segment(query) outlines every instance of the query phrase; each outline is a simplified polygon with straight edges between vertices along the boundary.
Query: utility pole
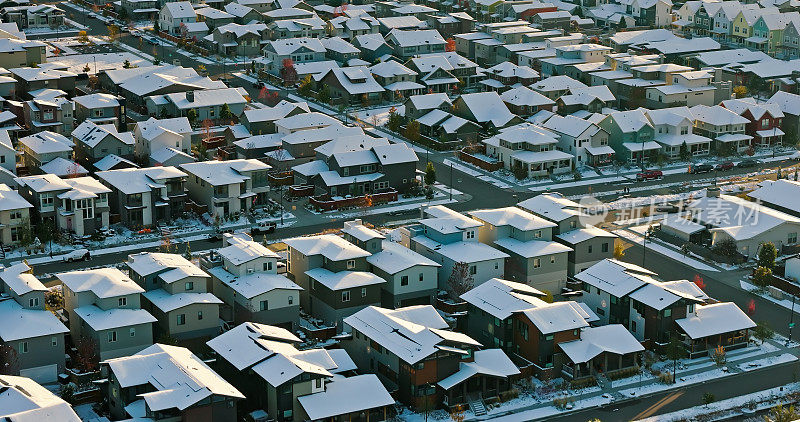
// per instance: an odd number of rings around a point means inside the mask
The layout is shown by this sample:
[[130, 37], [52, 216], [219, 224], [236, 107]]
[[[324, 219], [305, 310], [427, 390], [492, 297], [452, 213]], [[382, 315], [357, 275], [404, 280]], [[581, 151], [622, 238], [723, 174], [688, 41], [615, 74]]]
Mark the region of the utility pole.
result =
[[453, 181], [453, 163], [451, 160], [450, 165], [450, 197], [450, 201], [452, 201]]
[[795, 296], [796, 295], [792, 294], [792, 305], [790, 313], [790, 321], [788, 325], [789, 330], [788, 333], [788, 337], [787, 344], [791, 342], [792, 340], [792, 329], [794, 325], [793, 318], [794, 312]]

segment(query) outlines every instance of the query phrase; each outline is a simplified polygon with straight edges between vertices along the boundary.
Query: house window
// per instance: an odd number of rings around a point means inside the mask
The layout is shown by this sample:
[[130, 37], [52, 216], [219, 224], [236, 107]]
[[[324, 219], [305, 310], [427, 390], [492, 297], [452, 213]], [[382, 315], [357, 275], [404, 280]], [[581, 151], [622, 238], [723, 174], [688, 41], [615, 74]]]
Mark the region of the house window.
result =
[[408, 284], [408, 276], [404, 275], [405, 276], [401, 276], [400, 285], [403, 286], [407, 286]]
[[419, 276], [419, 281], [422, 282], [424, 281], [424, 277], [423, 273], [420, 273]]
[[203, 319], [203, 315], [202, 311], [198, 311], [197, 314], [197, 318], [198, 320], [202, 320]]
[[19, 352], [22, 353], [28, 353], [28, 342], [24, 341], [19, 343]]
[[609, 244], [608, 242], [604, 242], [601, 247], [601, 251], [605, 253], [609, 251]]
[[787, 240], [789, 244], [793, 244], [797, 243], [797, 233], [795, 232], [791, 232], [793, 233], [789, 233], [788, 236]]
[[130, 328], [129, 332], [129, 336], [131, 337], [135, 337], [136, 333], [136, 329], [134, 328]]
[[469, 267], [469, 273], [472, 275], [476, 275], [477, 273], [477, 269], [476, 265], [473, 265]]
[[671, 317], [671, 309], [668, 308], [663, 310], [663, 316], [666, 317]]
[[262, 311], [268, 310], [268, 302], [267, 300], [264, 300], [260, 301], [260, 306], [259, 310]]
[[521, 322], [519, 327], [521, 336], [525, 341], [529, 341], [529, 337], [528, 326], [527, 325]]
[[593, 245], [588, 245], [588, 252], [590, 255], [593, 251]]
[[315, 388], [322, 388], [323, 384], [323, 380], [322, 378], [318, 378], [316, 379], [315, 380]]
[[555, 264], [555, 257], [553, 254], [550, 258], [550, 262], [551, 264]]
[[288, 296], [288, 304], [291, 305], [293, 304], [293, 296]]
[[57, 347], [58, 345], [58, 338], [54, 336], [52, 337], [51, 338], [51, 344], [53, 347]]
[[536, 232], [535, 230], [534, 237], [536, 238], [540, 238], [542, 237], [542, 233], [541, 230], [537, 230]]
[[115, 331], [110, 331], [107, 336], [109, 344], [117, 341], [117, 332]]
[[264, 271], [268, 271], [272, 270], [272, 263], [273, 262], [269, 261], [265, 263], [264, 262], [263, 269], [264, 267]]
[[494, 266], [495, 270], [499, 269], [499, 263], [497, 262], [495, 262]]
[[637, 325], [636, 327], [636, 321], [631, 321], [631, 330], [632, 332], [636, 332], [637, 328], [636, 329]]
[[361, 289], [361, 296], [362, 298], [367, 296], [367, 288], [365, 287]]
[[186, 324], [186, 318], [185, 314], [178, 314], [177, 317], [177, 325], [181, 326]]
[[475, 236], [475, 232], [473, 231], [467, 231], [466, 234], [466, 238], [469, 239], [473, 239]]
[[118, 298], [118, 305], [119, 307], [123, 307], [127, 305], [127, 298], [125, 297], [120, 297], [122, 298]]
[[355, 268], [355, 260], [348, 260], [346, 264], [347, 268], [347, 269], [351, 269]]
[[342, 291], [342, 302], [349, 302], [350, 300], [350, 292], [349, 290], [347, 291]]
[[185, 283], [185, 290], [188, 291], [193, 290], [194, 286], [194, 283], [190, 281]]
[[541, 264], [540, 258], [534, 258], [533, 262], [533, 266], [534, 268], [538, 268], [542, 265]]
[[39, 299], [40, 298], [37, 297], [29, 299], [29, 303], [30, 307], [35, 307], [39, 305]]

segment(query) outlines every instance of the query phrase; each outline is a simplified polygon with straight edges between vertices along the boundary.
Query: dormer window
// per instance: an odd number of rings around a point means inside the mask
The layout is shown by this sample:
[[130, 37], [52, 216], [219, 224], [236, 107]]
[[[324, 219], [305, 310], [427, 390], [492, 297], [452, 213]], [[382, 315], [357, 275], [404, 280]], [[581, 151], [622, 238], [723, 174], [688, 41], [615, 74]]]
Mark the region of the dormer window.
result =
[[355, 260], [348, 260], [346, 263], [347, 270], [348, 269], [354, 269], [355, 267]]

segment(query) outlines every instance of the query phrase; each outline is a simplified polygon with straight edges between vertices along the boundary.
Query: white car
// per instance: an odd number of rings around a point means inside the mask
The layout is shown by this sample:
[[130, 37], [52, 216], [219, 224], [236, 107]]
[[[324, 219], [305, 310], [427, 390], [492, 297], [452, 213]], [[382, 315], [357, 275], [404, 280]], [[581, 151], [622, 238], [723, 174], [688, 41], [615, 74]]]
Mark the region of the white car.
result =
[[80, 248], [63, 255], [61, 257], [62, 262], [68, 262], [88, 260], [90, 259], [90, 254], [89, 250], [84, 248]]

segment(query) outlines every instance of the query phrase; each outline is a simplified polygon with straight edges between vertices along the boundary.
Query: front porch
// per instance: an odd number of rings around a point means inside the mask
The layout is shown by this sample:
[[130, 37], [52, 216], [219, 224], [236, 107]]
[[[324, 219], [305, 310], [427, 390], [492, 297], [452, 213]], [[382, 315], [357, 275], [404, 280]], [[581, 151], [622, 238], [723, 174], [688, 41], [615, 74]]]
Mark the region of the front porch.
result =
[[715, 140], [715, 149], [718, 151], [729, 151], [732, 153], [740, 153], [749, 148], [752, 137], [742, 133], [734, 134], [728, 133], [718, 136]]
[[631, 371], [638, 368], [636, 357], [637, 353], [631, 353], [623, 355], [617, 355], [609, 352], [605, 352], [585, 362], [566, 362], [562, 364], [561, 372], [563, 377], [569, 380], [579, 380], [599, 375], [603, 375], [609, 378], [614, 378], [615, 374]]
[[688, 357], [692, 359], [710, 355], [710, 351], [720, 346], [727, 352], [733, 350], [746, 347], [748, 344], [749, 335], [748, 334], [749, 330], [738, 331], [710, 336], [697, 339], [692, 339], [686, 336], [683, 342], [687, 348]]
[[586, 159], [586, 164], [593, 167], [600, 167], [612, 164], [615, 158], [615, 151], [609, 145], [596, 146], [598, 147], [590, 146], [585, 146], [587, 161]]
[[661, 146], [658, 142], [652, 141], [636, 143], [623, 143], [623, 147], [629, 152], [628, 161], [631, 164], [639, 164], [648, 162], [656, 158], [661, 149]]
[[756, 135], [753, 139], [753, 147], [758, 148], [767, 148], [774, 147], [782, 145], [782, 139], [785, 134], [780, 128], [774, 127], [776, 128], [770, 129], [757, 131]]
[[542, 177], [557, 174], [566, 173], [572, 171], [572, 162], [573, 156], [567, 153], [556, 150], [549, 151], [518, 151], [513, 153], [511, 157], [511, 171], [521, 165], [526, 171], [528, 177]]

